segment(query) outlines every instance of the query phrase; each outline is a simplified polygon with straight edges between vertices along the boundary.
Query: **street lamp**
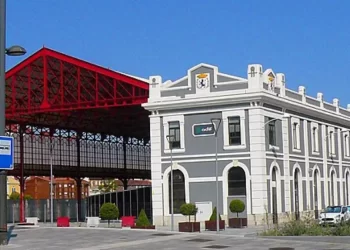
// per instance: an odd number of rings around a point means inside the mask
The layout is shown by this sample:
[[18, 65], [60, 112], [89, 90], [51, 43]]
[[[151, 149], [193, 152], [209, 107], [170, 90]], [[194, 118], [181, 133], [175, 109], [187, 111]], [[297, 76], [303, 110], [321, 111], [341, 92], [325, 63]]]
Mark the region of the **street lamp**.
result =
[[[273, 119], [272, 119], [264, 123], [263, 128], [268, 124], [271, 122], [281, 119], [279, 118], [275, 118]], [[283, 118], [290, 118], [290, 115], [286, 113], [284, 113], [282, 117]]]
[[51, 138], [50, 145], [50, 214], [51, 224], [53, 224], [53, 191], [54, 193], [53, 184], [53, 153], [54, 145]]
[[212, 118], [211, 121], [212, 124], [214, 129], [215, 141], [215, 147], [216, 151], [215, 156], [215, 167], [216, 185], [216, 204], [217, 208], [216, 219], [216, 230], [218, 234], [220, 230], [219, 225], [219, 217], [220, 219], [219, 212], [219, 191], [218, 172], [218, 149], [218, 140], [217, 136], [218, 132], [222, 119], [220, 118]]
[[10, 47], [6, 49], [5, 50], [5, 54], [9, 56], [22, 56], [26, 54], [26, 49], [18, 45], [15, 45]]
[[[5, 135], [5, 85], [5, 73], [6, 69], [5, 64], [5, 55], [13, 56], [14, 54], [19, 55], [19, 46], [13, 47], [6, 49], [6, 0], [0, 0], [0, 134], [1, 136]], [[7, 171], [0, 171], [0, 233], [0, 245], [8, 245], [7, 228]], [[26, 50], [22, 48], [22, 53], [21, 55], [25, 54]], [[17, 51], [17, 53], [14, 52]]]
[[171, 191], [171, 204], [170, 202], [171, 210], [171, 231], [174, 231], [174, 214], [173, 193], [173, 165], [172, 154], [173, 144], [175, 137], [174, 135], [167, 135], [166, 137], [168, 141], [169, 145], [170, 152], [171, 158]]

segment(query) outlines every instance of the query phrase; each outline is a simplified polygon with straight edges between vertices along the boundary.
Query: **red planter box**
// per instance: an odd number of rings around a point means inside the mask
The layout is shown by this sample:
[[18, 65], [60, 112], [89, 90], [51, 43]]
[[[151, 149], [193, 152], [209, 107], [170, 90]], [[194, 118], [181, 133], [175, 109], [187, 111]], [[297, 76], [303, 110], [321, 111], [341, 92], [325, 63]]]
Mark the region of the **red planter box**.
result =
[[179, 232], [200, 232], [200, 222], [180, 222], [179, 225]]
[[135, 221], [136, 217], [134, 216], [123, 216], [122, 218], [121, 216], [122, 226], [123, 227], [131, 227], [135, 225]]
[[145, 226], [146, 227], [138, 226], [134, 225], [136, 226], [131, 226], [132, 229], [155, 229], [155, 225]]
[[[216, 226], [217, 222], [215, 221], [205, 221], [205, 229], [211, 231], [216, 231]], [[219, 230], [224, 230], [225, 228], [225, 222], [224, 220], [220, 220], [219, 223]]]
[[68, 217], [58, 217], [57, 220], [57, 227], [70, 227], [70, 218]]
[[246, 227], [247, 225], [247, 218], [230, 218], [229, 221], [229, 227], [234, 228], [239, 228]]

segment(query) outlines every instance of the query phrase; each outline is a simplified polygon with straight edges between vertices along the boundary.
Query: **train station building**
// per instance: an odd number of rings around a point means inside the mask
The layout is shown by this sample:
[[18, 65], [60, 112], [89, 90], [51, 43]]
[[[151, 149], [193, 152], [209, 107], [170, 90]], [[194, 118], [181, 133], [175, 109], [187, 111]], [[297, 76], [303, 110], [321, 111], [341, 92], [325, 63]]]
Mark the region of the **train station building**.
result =
[[[169, 225], [171, 216], [170, 199], [170, 172], [172, 164], [174, 173], [174, 210], [176, 222], [186, 220], [179, 212], [181, 204], [190, 202], [198, 205], [197, 221], [208, 220], [214, 207], [218, 205], [220, 213], [225, 219], [236, 216], [229, 211], [229, 204], [232, 199], [241, 199], [246, 203], [246, 209], [240, 216], [248, 219], [248, 225], [266, 223], [266, 214], [275, 215], [270, 217], [275, 223], [289, 214], [299, 216], [306, 211], [318, 211], [328, 205], [349, 204], [350, 144], [349, 138], [350, 105], [346, 108], [340, 107], [338, 98], [331, 103], [324, 102], [323, 93], [318, 93], [316, 98], [306, 95], [306, 87], [300, 86], [297, 92], [286, 88], [286, 76], [282, 73], [276, 73], [271, 69], [263, 69], [262, 65], [256, 64], [248, 65], [246, 77], [240, 77], [220, 72], [218, 67], [206, 64], [200, 64], [188, 70], [184, 77], [173, 81], [164, 81], [161, 76], [150, 76], [149, 81], [149, 97], [147, 102], [141, 105], [151, 113], [150, 121], [152, 195], [153, 222], [157, 225]], [[219, 204], [216, 204], [216, 151], [214, 133], [217, 128], [218, 149], [217, 154], [219, 189]], [[219, 118], [220, 124], [212, 123], [212, 118]], [[168, 138], [173, 138], [170, 146]]]

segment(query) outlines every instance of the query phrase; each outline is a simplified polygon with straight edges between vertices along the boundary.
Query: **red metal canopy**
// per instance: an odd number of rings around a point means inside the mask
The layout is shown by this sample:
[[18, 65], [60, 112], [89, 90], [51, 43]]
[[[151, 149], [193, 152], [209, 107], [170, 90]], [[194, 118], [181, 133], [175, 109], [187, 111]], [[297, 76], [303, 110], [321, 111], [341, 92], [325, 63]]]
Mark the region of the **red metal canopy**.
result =
[[42, 48], [6, 73], [6, 116], [7, 122], [52, 127], [80, 131], [121, 135], [140, 138], [149, 138], [149, 127], [148, 112], [142, 108], [141, 104], [147, 101], [149, 86], [146, 82], [115, 71], [110, 70], [47, 48]]

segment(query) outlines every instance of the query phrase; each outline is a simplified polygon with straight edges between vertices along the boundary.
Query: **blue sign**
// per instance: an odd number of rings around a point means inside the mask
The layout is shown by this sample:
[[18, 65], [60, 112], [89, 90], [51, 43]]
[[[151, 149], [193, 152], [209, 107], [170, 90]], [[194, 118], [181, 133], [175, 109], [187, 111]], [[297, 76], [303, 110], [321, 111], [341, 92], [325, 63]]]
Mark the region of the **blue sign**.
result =
[[14, 166], [14, 138], [12, 137], [4, 136], [0, 136], [0, 170], [13, 170]]
[[210, 136], [215, 134], [215, 129], [213, 124], [209, 123], [205, 124], [194, 124], [193, 127], [193, 135], [196, 136]]

